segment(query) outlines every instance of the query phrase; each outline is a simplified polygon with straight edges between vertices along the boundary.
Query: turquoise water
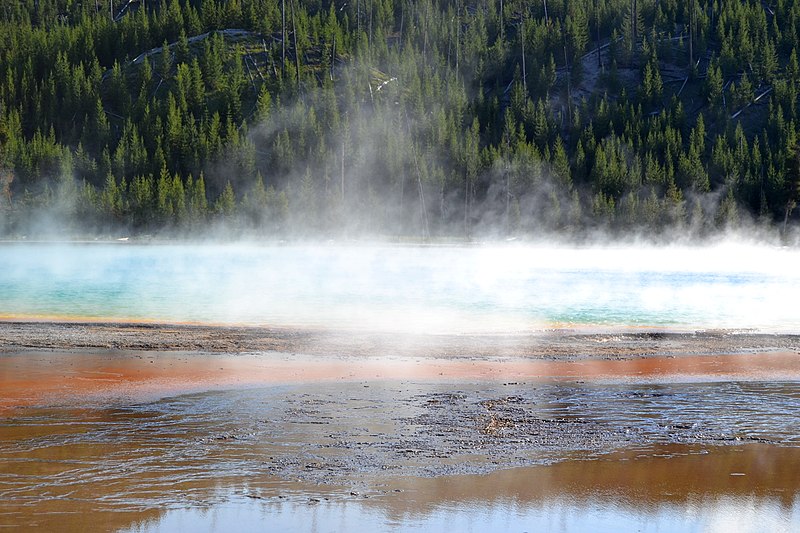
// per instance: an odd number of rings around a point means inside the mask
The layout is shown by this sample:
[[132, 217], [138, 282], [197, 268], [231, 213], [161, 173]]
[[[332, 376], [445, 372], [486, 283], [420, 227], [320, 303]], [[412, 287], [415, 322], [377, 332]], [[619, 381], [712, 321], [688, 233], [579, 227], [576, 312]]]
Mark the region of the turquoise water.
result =
[[583, 326], [677, 328], [751, 328], [767, 331], [800, 331], [800, 251], [729, 244], [705, 248], [678, 247], [612, 248], [517, 247], [492, 246], [460, 247], [191, 245], [141, 245], [124, 243], [76, 245], [8, 244], [0, 246], [0, 315], [8, 317], [86, 318], [106, 320], [140, 320], [292, 326], [297, 325], [434, 332], [529, 331], [548, 327]]

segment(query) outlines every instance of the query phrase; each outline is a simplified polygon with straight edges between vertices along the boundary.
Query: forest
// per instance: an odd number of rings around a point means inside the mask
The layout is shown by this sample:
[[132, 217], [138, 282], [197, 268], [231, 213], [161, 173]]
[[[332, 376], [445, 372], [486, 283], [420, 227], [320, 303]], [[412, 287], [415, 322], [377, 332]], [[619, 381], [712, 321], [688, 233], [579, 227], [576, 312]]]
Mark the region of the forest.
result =
[[3, 0], [0, 7], [0, 236], [14, 239], [41, 236], [200, 236], [213, 233], [269, 239], [374, 237], [417, 241], [532, 238], [551, 235], [574, 237], [596, 232], [654, 237], [701, 236], [748, 225], [785, 233], [799, 224], [800, 154], [798, 123], [800, 1], [790, 0], [74, 0]]

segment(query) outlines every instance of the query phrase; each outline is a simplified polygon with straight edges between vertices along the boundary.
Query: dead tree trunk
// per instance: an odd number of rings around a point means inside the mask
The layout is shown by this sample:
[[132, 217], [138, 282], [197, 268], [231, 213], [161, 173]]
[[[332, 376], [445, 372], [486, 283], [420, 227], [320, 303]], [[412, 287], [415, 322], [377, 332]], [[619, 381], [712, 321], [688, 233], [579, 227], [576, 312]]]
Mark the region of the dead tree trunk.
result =
[[694, 62], [694, 42], [695, 32], [694, 28], [695, 24], [694, 17], [695, 19], [695, 0], [689, 0], [689, 66], [690, 70], [694, 69], [693, 68]]
[[468, 173], [465, 177], [465, 186], [464, 209], [464, 223], [465, 239], [469, 242], [470, 237], [468, 221], [469, 217], [469, 178]]
[[785, 214], [782, 229], [782, 235], [785, 235], [788, 223], [788, 219], [796, 205], [796, 202], [793, 200], [789, 200], [786, 205], [785, 210]]
[[286, 25], [285, 4], [285, 0], [282, 0], [281, 10], [282, 22], [282, 31], [281, 35], [282, 51], [282, 67], [281, 71], [282, 77], [285, 77], [286, 48]]
[[456, 78], [458, 81], [459, 73], [460, 46], [460, 34], [461, 24], [460, 20], [461, 8], [461, 2], [460, 0], [457, 7], [456, 26], [456, 57], [455, 62]]
[[521, 36], [521, 50], [523, 87], [526, 98], [528, 97], [527, 84], [526, 64], [525, 53], [525, 19], [523, 18], [521, 22], [520, 30]]
[[565, 73], [567, 84], [567, 102], [568, 112], [571, 118], [571, 74], [568, 60], [567, 47], [567, 41], [566, 32], [562, 35], [564, 35], [564, 49], [565, 69]]
[[405, 115], [407, 133], [411, 144], [411, 148], [414, 160], [415, 168], [417, 179], [418, 191], [420, 202], [420, 219], [423, 241], [427, 241], [430, 236], [426, 202], [425, 198], [420, 166], [416, 146], [411, 131], [407, 111]]
[[596, 49], [597, 53], [598, 67], [602, 70], [602, 63], [600, 49], [600, 32], [599, 17], [599, 13], [597, 5], [597, 0], [594, 0], [594, 7], [596, 27]]
[[499, 38], [502, 43], [503, 38], [504, 28], [503, 29], [504, 17], [504, 12], [503, 14], [504, 6], [504, 1], [500, 0], [499, 15]]
[[290, 4], [291, 10], [292, 24], [295, 59], [297, 88], [299, 92], [300, 86], [300, 55], [297, 43], [297, 31], [295, 13], [295, 4], [294, 0], [291, 0]]
[[404, 1], [401, 6], [401, 18], [399, 32], [399, 36], [400, 44], [399, 48], [402, 52], [404, 38], [403, 34], [404, 28], [404, 23], [406, 4]]
[[330, 73], [330, 80], [333, 81], [334, 79], [334, 74], [333, 76], [336, 54], [336, 37], [334, 34], [333, 39], [331, 56]]

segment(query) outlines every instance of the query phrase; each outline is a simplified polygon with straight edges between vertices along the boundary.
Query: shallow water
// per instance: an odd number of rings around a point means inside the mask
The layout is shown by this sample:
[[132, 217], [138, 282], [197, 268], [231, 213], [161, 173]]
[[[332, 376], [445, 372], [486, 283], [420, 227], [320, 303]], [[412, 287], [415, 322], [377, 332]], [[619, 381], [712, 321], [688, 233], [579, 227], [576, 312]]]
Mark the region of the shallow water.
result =
[[609, 327], [754, 328], [766, 331], [797, 331], [800, 325], [800, 282], [800, 272], [795, 268], [800, 252], [786, 249], [729, 245], [705, 248], [678, 248], [437, 247], [267, 246], [94, 244], [86, 245], [3, 244], [0, 248], [0, 314], [9, 317], [89, 318], [103, 320], [137, 320], [343, 327], [434, 332], [527, 331], [555, 326], [599, 325]]
[[[796, 531], [800, 524], [800, 416], [800, 385], [796, 382], [767, 383], [755, 382], [669, 384], [519, 384], [515, 385], [396, 382], [362, 382], [207, 392], [140, 402], [122, 400], [7, 409], [0, 420], [0, 523], [47, 530], [82, 531], [89, 516], [96, 530], [155, 531], [228, 531], [232, 523], [241, 531], [259, 530], [267, 525], [283, 531], [577, 530], [612, 531]], [[550, 426], [576, 423], [587, 437], [520, 445], [519, 435], [532, 436], [522, 420], [546, 420]], [[488, 408], [499, 416], [519, 420], [522, 433], [482, 434], [478, 428]], [[465, 474], [501, 469], [483, 476]]]
[[[366, 499], [342, 497], [334, 491], [310, 497], [300, 492], [284, 498], [263, 491], [256, 501], [250, 492], [233, 493], [225, 502], [202, 509], [173, 510], [135, 524], [124, 531], [150, 532], [184, 530], [199, 531], [223, 531], [231, 524], [240, 524], [244, 531], [259, 531], [267, 523], [279, 531], [457, 531], [472, 532], [501, 531], [684, 532], [690, 531], [749, 532], [792, 532], [800, 528], [800, 501], [796, 471], [799, 455], [796, 449], [774, 449], [758, 446], [746, 448], [701, 450], [684, 447], [657, 449], [648, 453], [622, 454], [590, 461], [569, 461], [550, 466], [507, 470], [483, 476], [457, 476], [440, 479], [400, 479]], [[752, 465], [766, 462], [775, 466], [776, 477], [747, 479], [757, 471]], [[700, 474], [712, 481], [702, 486], [679, 481]]]
[[[33, 352], [0, 355], [0, 525], [42, 530], [85, 531], [88, 517], [95, 531], [214, 531], [274, 529], [284, 531], [488, 531], [800, 531], [800, 384], [795, 353], [614, 361], [430, 360], [422, 362], [383, 357], [310, 359], [278, 353], [268, 365], [256, 358], [113, 352], [98, 354]], [[529, 331], [554, 326], [757, 329], [768, 332], [796, 331], [800, 326], [798, 251], [745, 247], [632, 249], [339, 247], [68, 245], [0, 245], [0, 316], [294, 325], [432, 332]]]

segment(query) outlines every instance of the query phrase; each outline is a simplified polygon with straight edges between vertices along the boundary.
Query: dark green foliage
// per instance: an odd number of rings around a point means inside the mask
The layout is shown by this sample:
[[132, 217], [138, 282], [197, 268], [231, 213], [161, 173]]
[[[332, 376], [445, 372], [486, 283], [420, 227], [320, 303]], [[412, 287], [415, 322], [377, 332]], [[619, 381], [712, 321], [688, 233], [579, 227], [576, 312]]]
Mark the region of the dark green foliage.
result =
[[690, 2], [625, 0], [532, 3], [519, 0], [381, 0], [354, 2], [335, 0], [287, 0], [284, 13], [280, 2], [261, 0], [165, 0], [134, 4], [113, 22], [106, 6], [62, 0], [11, 3], [0, 12], [0, 197], [0, 233], [22, 233], [37, 212], [49, 208], [69, 228], [129, 230], [136, 233], [197, 232], [221, 220], [228, 228], [267, 236], [302, 235], [493, 236], [550, 231], [576, 233], [599, 226], [616, 232], [638, 227], [648, 232], [731, 227], [751, 217], [784, 227], [798, 217], [798, 95], [800, 80], [797, 52], [800, 2], [786, 0], [770, 8], [754, 0], [694, 1]]

